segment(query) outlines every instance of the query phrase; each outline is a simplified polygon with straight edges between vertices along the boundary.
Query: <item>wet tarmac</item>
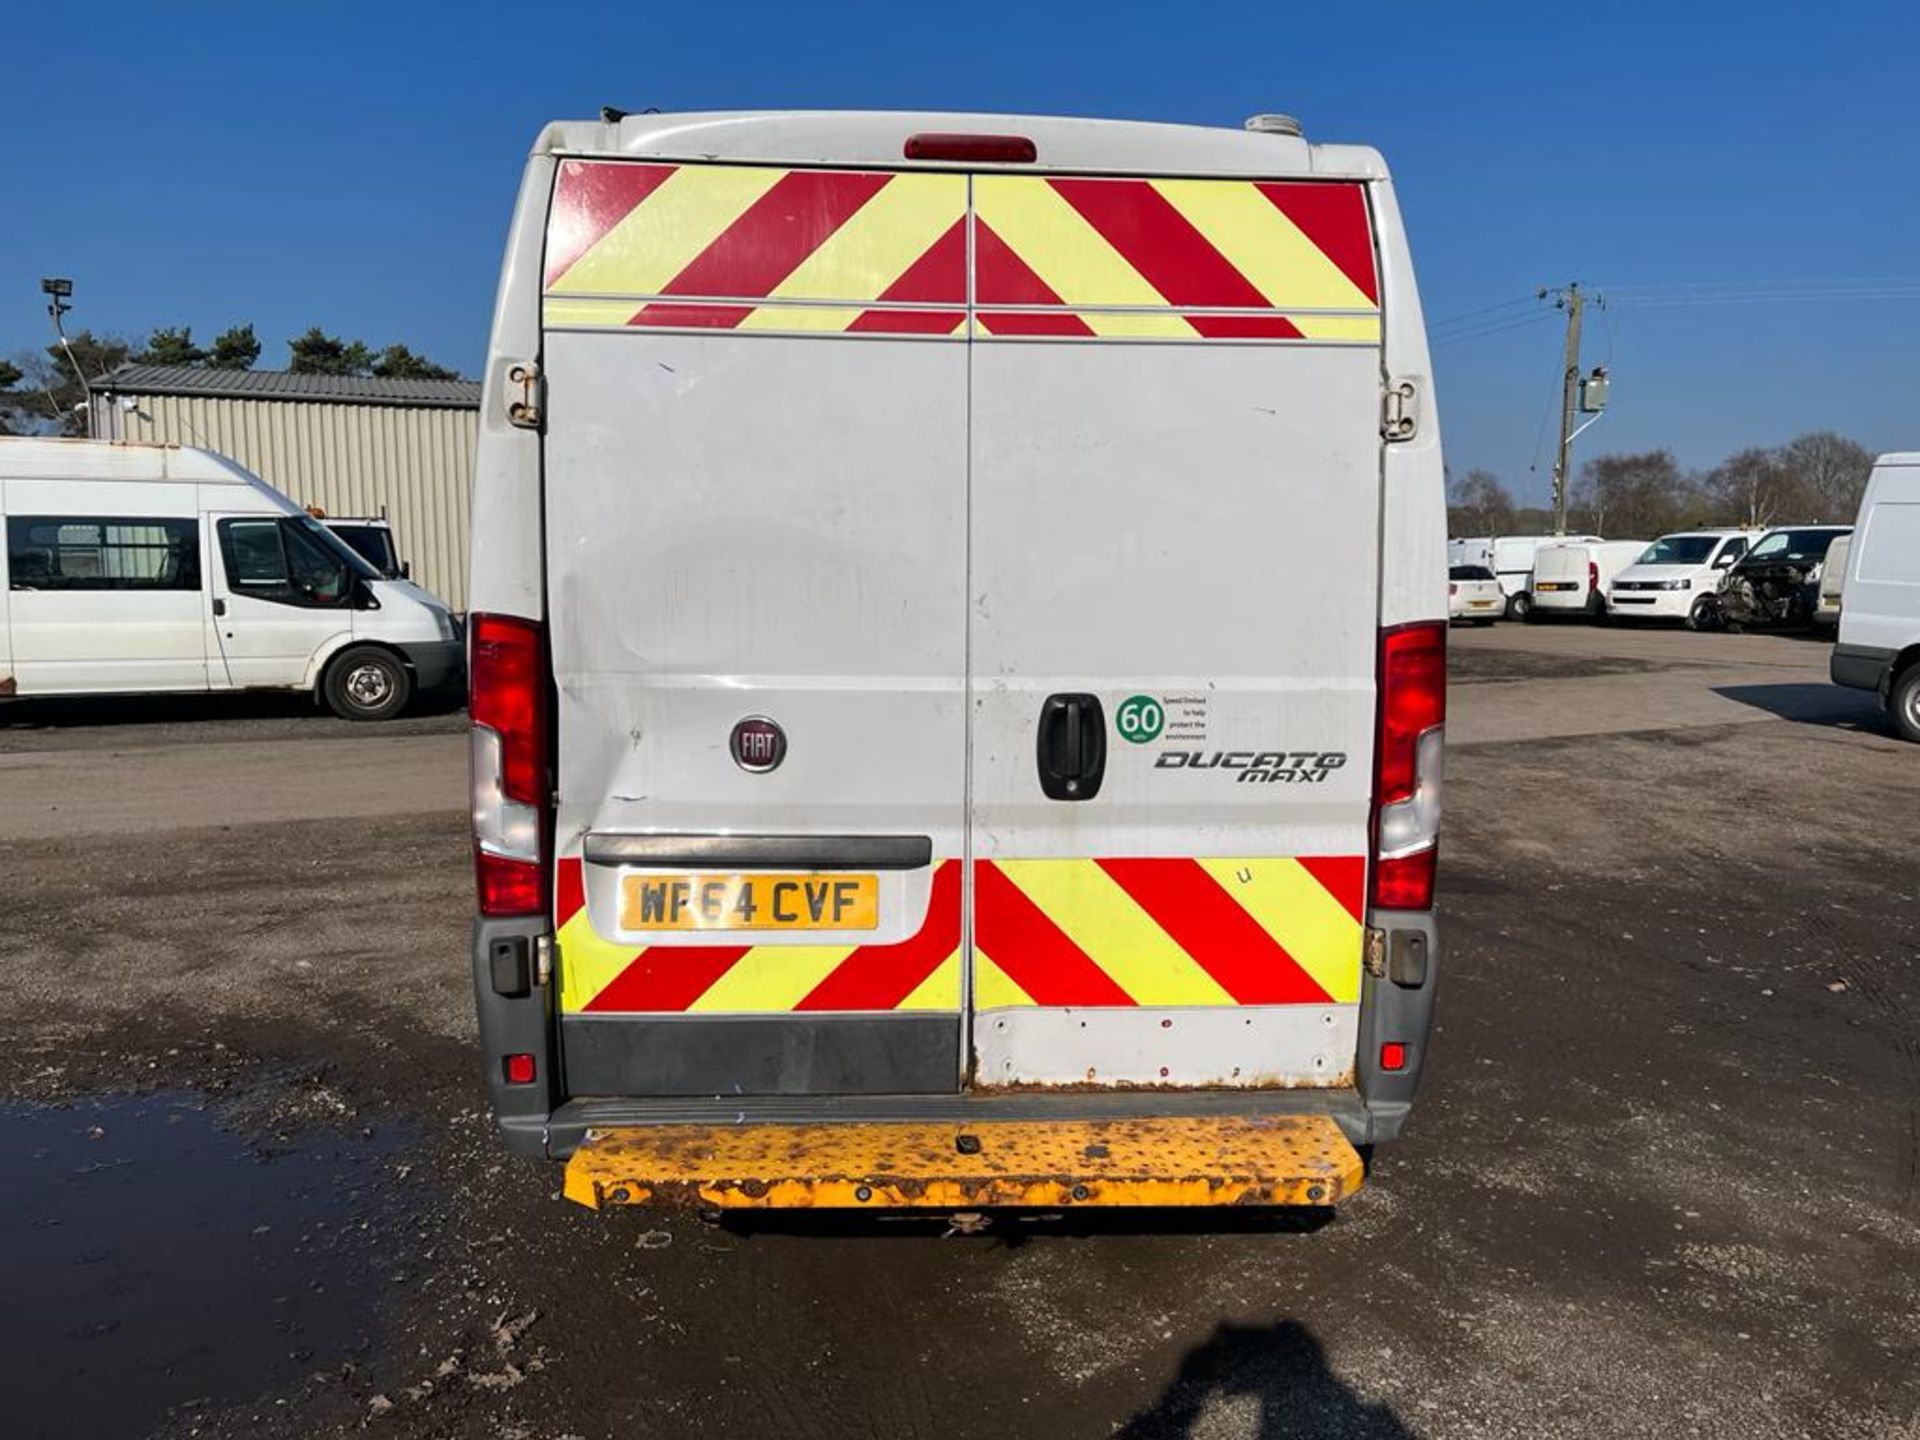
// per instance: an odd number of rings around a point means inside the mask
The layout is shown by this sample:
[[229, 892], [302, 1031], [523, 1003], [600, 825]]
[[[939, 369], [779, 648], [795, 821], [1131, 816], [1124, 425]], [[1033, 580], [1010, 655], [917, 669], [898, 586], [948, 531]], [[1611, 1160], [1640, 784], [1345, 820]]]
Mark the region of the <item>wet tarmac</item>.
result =
[[228, 1407], [271, 1393], [315, 1371], [354, 1365], [376, 1341], [364, 1321], [399, 1247], [381, 1186], [386, 1162], [406, 1141], [401, 1131], [307, 1131], [288, 1142], [251, 1140], [224, 1126], [204, 1096], [165, 1091], [134, 1097], [96, 1098], [65, 1106], [0, 1104], [0, 1210], [9, 1239], [0, 1294], [0, 1391], [7, 1417], [0, 1430], [16, 1440], [142, 1435], [165, 1420]]

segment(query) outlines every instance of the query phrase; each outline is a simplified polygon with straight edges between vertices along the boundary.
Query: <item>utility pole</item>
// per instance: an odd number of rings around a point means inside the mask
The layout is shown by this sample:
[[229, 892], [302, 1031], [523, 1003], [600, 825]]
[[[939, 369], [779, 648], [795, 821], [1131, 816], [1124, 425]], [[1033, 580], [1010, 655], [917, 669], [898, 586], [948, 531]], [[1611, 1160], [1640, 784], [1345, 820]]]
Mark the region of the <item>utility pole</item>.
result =
[[[1604, 295], [1587, 296], [1576, 281], [1563, 288], [1543, 288], [1536, 293], [1541, 300], [1551, 297], [1555, 305], [1566, 312], [1567, 320], [1562, 377], [1560, 416], [1553, 473], [1554, 534], [1563, 537], [1566, 533], [1570, 479], [1570, 457], [1572, 441], [1603, 416], [1607, 403], [1609, 384], [1608, 366], [1596, 366], [1589, 375], [1582, 376], [1580, 354], [1583, 315], [1589, 300], [1604, 310], [1607, 304]], [[1578, 414], [1591, 417], [1576, 427]]]
[[1563, 290], [1556, 292], [1556, 304], [1566, 312], [1567, 318], [1562, 385], [1562, 395], [1553, 483], [1554, 535], [1565, 536], [1567, 524], [1569, 478], [1569, 460], [1580, 379], [1580, 349], [1583, 311], [1586, 303], [1578, 282], [1572, 282]]

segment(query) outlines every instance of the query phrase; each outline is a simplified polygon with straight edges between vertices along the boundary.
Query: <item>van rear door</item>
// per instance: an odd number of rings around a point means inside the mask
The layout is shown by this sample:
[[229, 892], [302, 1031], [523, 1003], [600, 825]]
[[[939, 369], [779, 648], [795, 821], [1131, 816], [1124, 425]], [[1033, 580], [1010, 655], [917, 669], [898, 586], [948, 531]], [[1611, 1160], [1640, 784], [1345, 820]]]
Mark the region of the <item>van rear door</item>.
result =
[[974, 1051], [979, 1085], [1231, 1086], [1352, 1084], [1356, 1048], [1373, 737], [1379, 577], [1381, 318], [1366, 195], [1354, 184], [984, 175], [974, 180], [976, 321], [971, 356], [971, 636]]
[[869, 170], [566, 160], [559, 167], [545, 258], [544, 361], [549, 396], [544, 485], [551, 663], [557, 693], [556, 962], [567, 1091], [575, 1096], [953, 1091], [961, 1084], [962, 916], [965, 763], [967, 398], [965, 176]]

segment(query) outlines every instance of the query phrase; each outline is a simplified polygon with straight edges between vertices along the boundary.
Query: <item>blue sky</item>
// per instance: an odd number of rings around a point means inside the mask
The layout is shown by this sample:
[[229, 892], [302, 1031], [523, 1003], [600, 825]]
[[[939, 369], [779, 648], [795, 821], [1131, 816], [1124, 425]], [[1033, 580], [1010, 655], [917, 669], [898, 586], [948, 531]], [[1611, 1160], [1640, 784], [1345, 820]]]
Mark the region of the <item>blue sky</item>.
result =
[[[39, 5], [10, 16], [0, 75], [12, 176], [0, 222], [0, 354], [45, 343], [40, 275], [71, 274], [78, 288], [74, 323], [137, 335], [159, 324], [190, 323], [200, 339], [250, 319], [268, 344], [262, 365], [284, 364], [286, 339], [312, 323], [378, 344], [400, 340], [472, 373], [479, 367], [504, 228], [525, 149], [545, 119], [588, 116], [604, 103], [672, 110], [783, 106], [1038, 111], [1234, 124], [1257, 110], [1299, 114], [1313, 138], [1378, 144], [1396, 171], [1430, 321], [1448, 320], [1576, 277], [1596, 288], [1750, 284], [1740, 304], [1678, 303], [1698, 291], [1628, 290], [1590, 329], [1586, 360], [1614, 365], [1613, 411], [1582, 442], [1585, 452], [1668, 445], [1692, 466], [1811, 428], [1838, 428], [1877, 450], [1920, 446], [1920, 154], [1912, 102], [1920, 7], [1909, 4], [1394, 4], [738, 4], [704, 6], [90, 4], [80, 13]], [[1542, 309], [1539, 321], [1436, 350], [1450, 463], [1491, 468], [1526, 495], [1543, 492], [1545, 470], [1529, 475], [1557, 367], [1558, 326]], [[1876, 300], [1782, 299], [1782, 282], [1895, 279], [1908, 284]]]

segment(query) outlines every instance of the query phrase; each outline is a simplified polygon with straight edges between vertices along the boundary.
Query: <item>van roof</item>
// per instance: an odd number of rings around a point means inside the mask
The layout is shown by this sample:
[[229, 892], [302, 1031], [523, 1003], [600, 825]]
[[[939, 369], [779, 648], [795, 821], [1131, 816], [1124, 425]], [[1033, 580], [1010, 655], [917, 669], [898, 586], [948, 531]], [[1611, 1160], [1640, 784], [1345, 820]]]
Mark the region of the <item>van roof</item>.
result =
[[1298, 134], [1170, 123], [1023, 115], [921, 111], [764, 111], [624, 115], [610, 109], [605, 120], [556, 121], [545, 127], [533, 146], [535, 155], [576, 155], [804, 164], [875, 165], [1020, 172], [1034, 166], [907, 162], [902, 149], [908, 136], [928, 132], [1021, 136], [1034, 141], [1040, 169], [1267, 176], [1291, 175], [1368, 180], [1386, 177], [1387, 169], [1378, 152], [1367, 146], [1311, 143]]
[[0, 477], [22, 478], [133, 481], [183, 481], [254, 486], [271, 490], [264, 482], [227, 457], [206, 449], [143, 441], [114, 441], [71, 438], [0, 437]]

